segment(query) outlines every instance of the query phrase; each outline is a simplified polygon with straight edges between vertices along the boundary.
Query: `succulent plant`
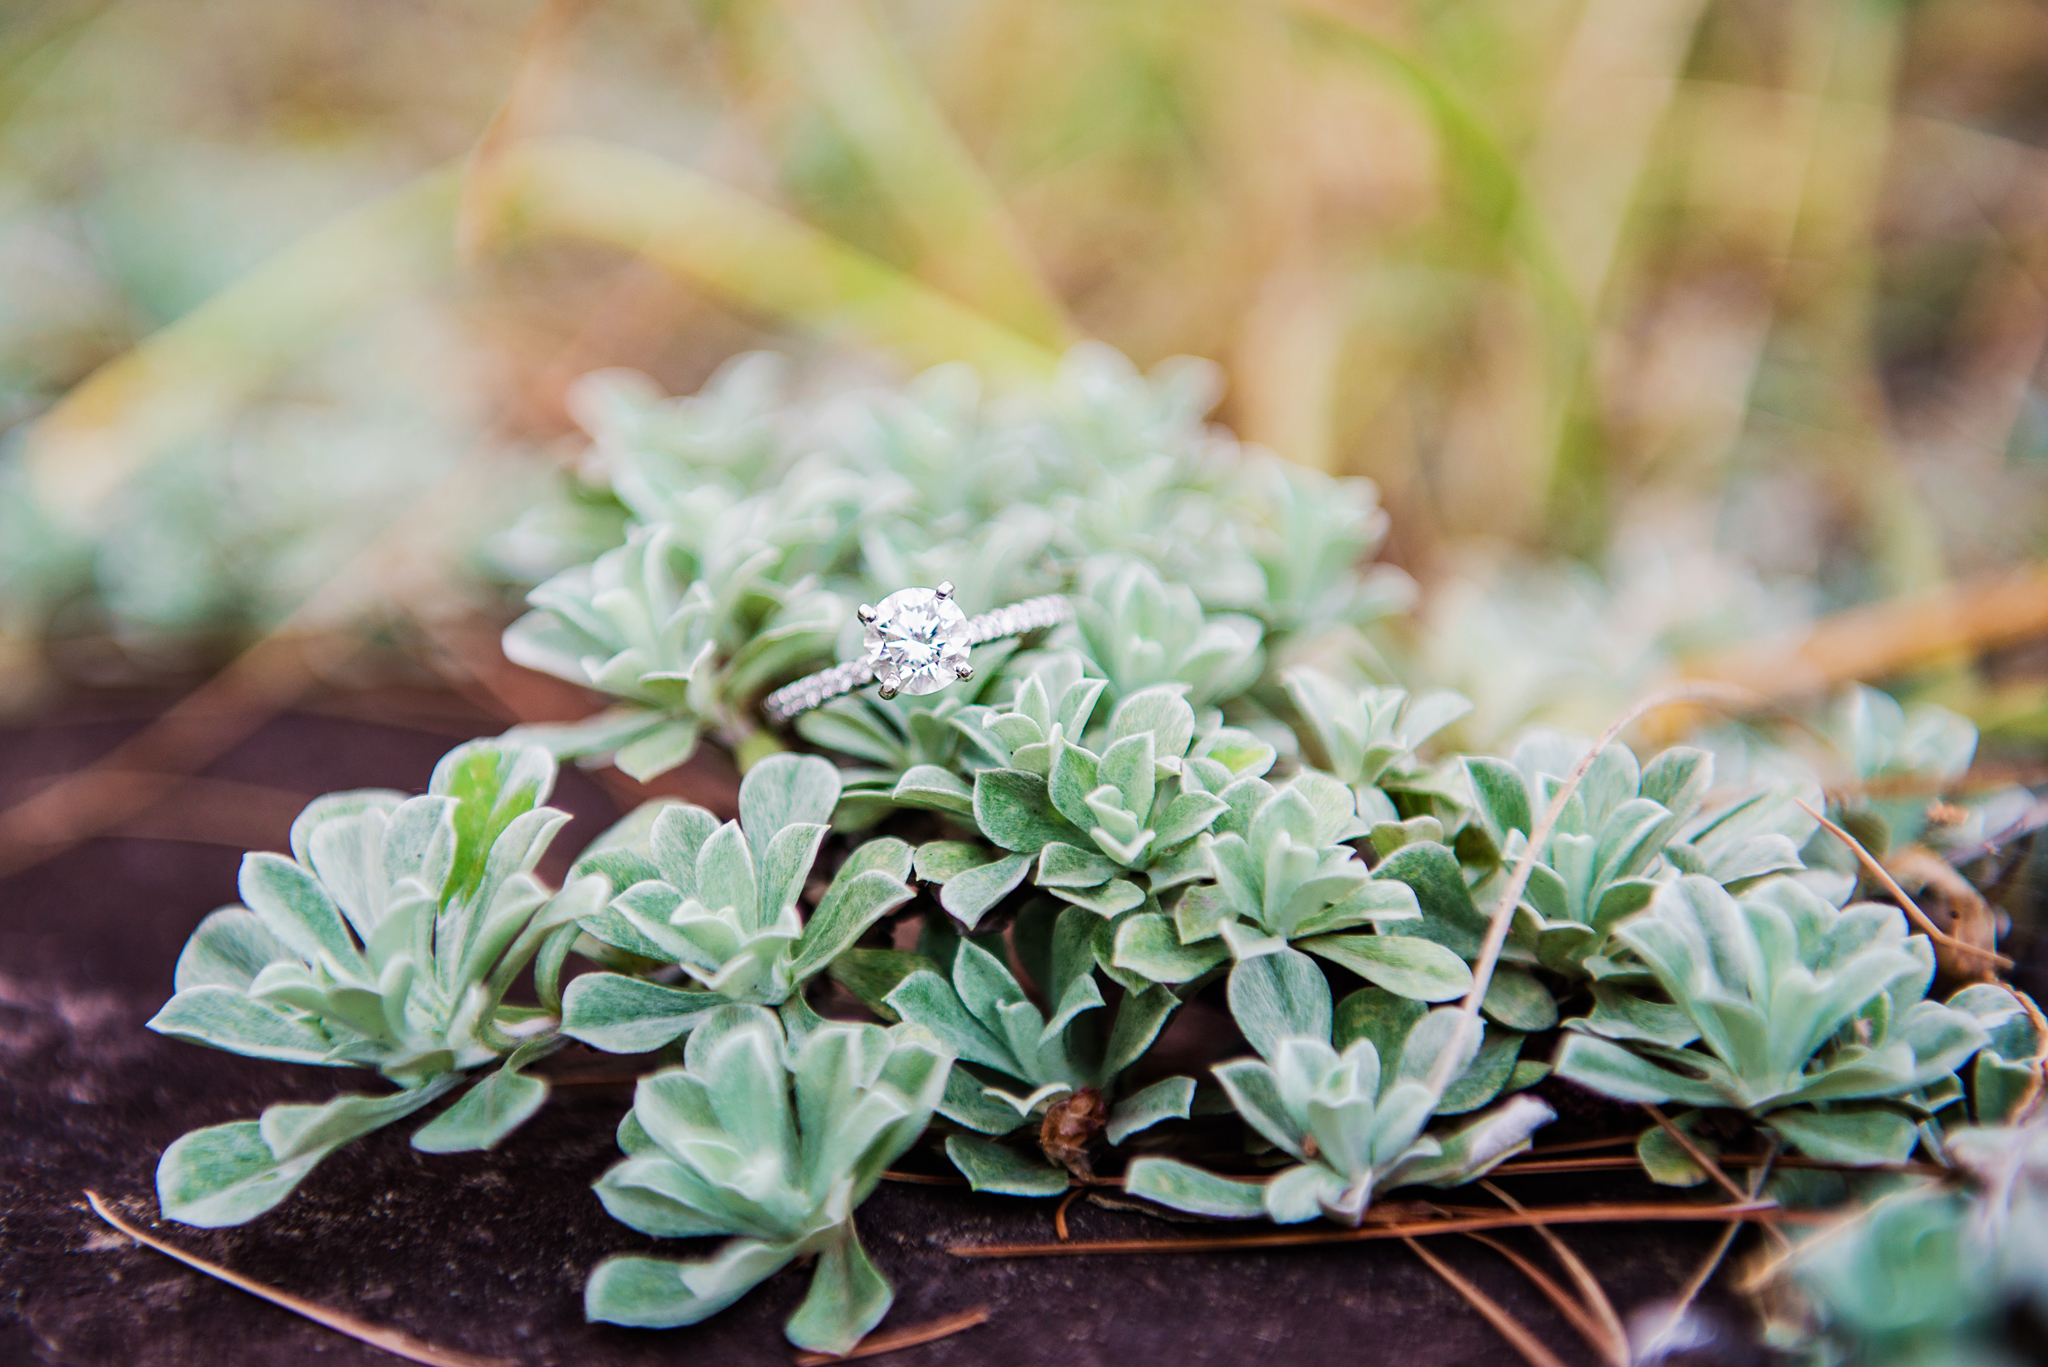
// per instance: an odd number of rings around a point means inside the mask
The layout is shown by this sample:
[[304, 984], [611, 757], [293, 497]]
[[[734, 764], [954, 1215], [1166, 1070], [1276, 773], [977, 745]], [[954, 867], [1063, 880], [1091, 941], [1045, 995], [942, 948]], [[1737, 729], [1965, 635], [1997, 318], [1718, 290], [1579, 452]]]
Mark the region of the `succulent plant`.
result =
[[1174, 685], [1195, 706], [1204, 706], [1243, 693], [1260, 676], [1263, 660], [1260, 643], [1264, 628], [1255, 618], [1236, 614], [1206, 615], [1193, 590], [1184, 584], [1167, 584], [1151, 566], [1139, 561], [1122, 560], [1084, 566], [1073, 633], [1082, 650], [1110, 684], [1113, 697], [1121, 698], [1158, 684]]
[[1378, 503], [1378, 487], [1366, 479], [1336, 479], [1315, 470], [1288, 463], [1260, 463], [1244, 469], [1235, 496], [1255, 511], [1241, 537], [1260, 570], [1263, 590], [1252, 610], [1262, 616], [1271, 630], [1284, 634], [1314, 634], [1337, 622], [1374, 620], [1412, 607], [1416, 587], [1406, 574], [1387, 566], [1361, 571], [1360, 567], [1385, 539], [1389, 519]]
[[1415, 751], [1439, 731], [1471, 711], [1470, 701], [1447, 689], [1414, 694], [1399, 688], [1347, 687], [1320, 670], [1305, 666], [1286, 671], [1281, 680], [1320, 748], [1323, 769], [1353, 788], [1359, 811], [1391, 819], [1397, 814], [1378, 790], [1385, 777], [1415, 768]]
[[1265, 1218], [1295, 1224], [1321, 1216], [1355, 1228], [1380, 1193], [1407, 1184], [1456, 1185], [1473, 1180], [1525, 1147], [1533, 1131], [1555, 1117], [1549, 1105], [1521, 1095], [1463, 1124], [1432, 1134], [1425, 1129], [1444, 1102], [1428, 1081], [1441, 1053], [1466, 1039], [1465, 1063], [1451, 1074], [1461, 1080], [1478, 1059], [1478, 1036], [1458, 1030], [1454, 1007], [1405, 1015], [1384, 992], [1347, 1000], [1345, 1010], [1333, 1012], [1327, 985], [1309, 959], [1291, 954], [1254, 959], [1231, 985], [1232, 1010], [1261, 1057], [1220, 1064], [1213, 1070], [1239, 1114], [1255, 1132], [1294, 1161], [1262, 1181], [1232, 1180], [1168, 1157], [1140, 1157], [1128, 1168], [1125, 1191], [1172, 1208], [1220, 1218]]
[[2048, 1126], [2038, 1114], [2025, 1124], [1964, 1130], [1949, 1137], [1949, 1152], [1972, 1186], [1921, 1181], [1883, 1196], [1847, 1223], [1805, 1241], [1787, 1265], [1820, 1320], [1804, 1342], [1809, 1362], [1849, 1361], [1874, 1367], [2007, 1367], [2028, 1359], [2024, 1326], [2048, 1313], [2048, 1287], [2041, 1272], [2048, 1267]]
[[[1907, 935], [1902, 913], [1891, 905], [1859, 904], [1840, 911], [1790, 878], [1773, 879], [1735, 898], [1710, 878], [1689, 874], [1660, 890], [1649, 909], [1612, 932], [1627, 953], [1599, 966], [1593, 1013], [1571, 1022], [1554, 1064], [1558, 1075], [1622, 1100], [1737, 1110], [1810, 1157], [1857, 1164], [1902, 1161], [1916, 1144], [1918, 1122], [1937, 1108], [1923, 1092], [1947, 1080], [1987, 1041], [1986, 1029], [1970, 1011], [1923, 999], [1935, 968], [1926, 938]], [[1650, 1138], [1642, 1153], [1659, 1179], [1699, 1180], [1705, 1175], [1664, 1138]]]
[[[489, 1146], [546, 1097], [527, 1065], [568, 1040], [669, 1063], [642, 1080], [598, 1196], [621, 1221], [657, 1238], [731, 1237], [709, 1258], [612, 1257], [585, 1292], [591, 1317], [647, 1327], [699, 1322], [795, 1260], [817, 1261], [791, 1340], [844, 1354], [883, 1318], [893, 1293], [854, 1233], [853, 1211], [926, 1128], [977, 1191], [1051, 1197], [1121, 1166], [1130, 1194], [1201, 1216], [1358, 1224], [1395, 1187], [1466, 1183], [1522, 1149], [1553, 1112], [1524, 1091], [1552, 1070], [1523, 1051], [1571, 1005], [1555, 1069], [1616, 1099], [1681, 1104], [1637, 1149], [1658, 1181], [1701, 1181], [1694, 1156], [1755, 1127], [1816, 1158], [1868, 1165], [1927, 1150], [1964, 1159], [2038, 1108], [2048, 1026], [2027, 998], [1991, 982], [1930, 1002], [1934, 959], [1891, 906], [1851, 905], [1846, 854], [1814, 839], [1821, 788], [1762, 733], [1715, 751], [1677, 747], [1648, 760], [1551, 730], [1528, 733], [1509, 758], [1422, 752], [1488, 728], [1459, 694], [1358, 684], [1357, 676], [1429, 678], [1364, 633], [1411, 586], [1360, 564], [1385, 531], [1372, 486], [1295, 469], [1205, 426], [1211, 369], [1169, 365], [1147, 379], [1102, 347], [1078, 347], [1043, 387], [986, 399], [971, 371], [945, 366], [903, 386], [799, 403], [772, 359], [736, 361], [698, 396], [672, 401], [632, 376], [594, 377], [572, 399], [595, 444], [569, 501], [531, 517], [500, 549], [553, 571], [505, 639], [511, 657], [609, 695], [611, 710], [572, 725], [527, 727], [451, 754], [426, 797], [346, 793], [317, 802], [293, 829], [293, 857], [251, 856], [242, 907], [215, 913], [192, 940], [158, 1029], [263, 1057], [379, 1068], [399, 1091], [289, 1107], [178, 1140], [159, 1169], [165, 1211], [196, 1223], [231, 1224], [272, 1206], [335, 1145], [474, 1086], [413, 1138], [433, 1151]], [[584, 851], [558, 894], [531, 873], [562, 816], [541, 806], [562, 755], [657, 776], [709, 740], [741, 768], [737, 817], [670, 800], [643, 804]], [[954, 632], [975, 611], [1043, 593], [1068, 600], [1007, 621], [1048, 633], [972, 646], [956, 633], [915, 666], [943, 695], [903, 687], [909, 654], [876, 657], [877, 691], [832, 698], [773, 731], [757, 708], [767, 691], [849, 653], [865, 627], [915, 609]], [[1959, 719], [1856, 693], [1839, 727], [1867, 788], [1844, 817], [1874, 814], [1893, 780], [1949, 782], [1971, 754]], [[1213, 1069], [1237, 1127], [1157, 1043], [1176, 1010], [1215, 985], [1254, 1054]], [[1501, 896], [1526, 857], [1530, 873], [1473, 1025], [1461, 1008]], [[824, 973], [884, 1024], [827, 1022], [806, 1001]], [[1189, 1144], [1241, 1134], [1245, 1161], [1193, 1166]], [[1640, 649], [1552, 662], [1584, 681]], [[937, 890], [914, 949], [904, 938], [918, 882]], [[1477, 660], [1512, 694], [1525, 659]], [[1575, 785], [1539, 848], [1531, 833], [1567, 782]], [[539, 1005], [503, 1002], [530, 963]], [[1900, 1173], [1825, 1180], [1864, 1195]], [[570, 952], [596, 964], [560, 990]]]
[[910, 899], [911, 848], [887, 836], [864, 842], [844, 861], [807, 922], [798, 907], [841, 792], [839, 771], [821, 757], [779, 754], [763, 760], [749, 772], [739, 788], [740, 820], [721, 823], [705, 809], [676, 802], [626, 820], [646, 838], [609, 841], [577, 866], [602, 872], [620, 892], [581, 925], [593, 938], [646, 960], [677, 966], [695, 985], [686, 989], [617, 973], [590, 973], [573, 980], [564, 996], [562, 1029], [566, 1035], [614, 1052], [643, 1052], [670, 1042], [720, 1006], [734, 1003], [776, 1007], [800, 998], [801, 987], [880, 918]]
[[632, 1228], [664, 1238], [734, 1235], [709, 1261], [687, 1262], [628, 1254], [600, 1262], [585, 1288], [586, 1313], [593, 1320], [662, 1328], [697, 1323], [728, 1305], [799, 1257], [817, 1257], [809, 1293], [787, 1323], [788, 1338], [799, 1347], [835, 1354], [848, 1352], [886, 1313], [895, 1293], [860, 1243], [852, 1218], [890, 1163], [921, 1135], [945, 1087], [950, 1057], [939, 1043], [918, 1027], [823, 1023], [792, 1037], [773, 1013], [759, 1007], [732, 1005], [713, 1013], [686, 1042], [684, 1064], [642, 1078], [618, 1139], [628, 1156], [601, 1176], [595, 1188], [609, 1213]]
[[[947, 1137], [946, 1153], [977, 1189], [1015, 1195], [1051, 1195], [1067, 1190], [1070, 1172], [1088, 1173], [1090, 1145], [1099, 1133], [1112, 1145], [1162, 1120], [1187, 1115], [1195, 1084], [1185, 1077], [1168, 1079], [1121, 1096], [1122, 1074], [1150, 1045], [1180, 1001], [1164, 986], [1125, 991], [1112, 1012], [1095, 973], [1099, 917], [1084, 908], [1041, 901], [1019, 919], [1017, 939], [1053, 1007], [1051, 1018], [1031, 1002], [992, 941], [988, 948], [967, 938], [959, 941], [948, 970], [931, 960], [911, 965], [882, 1001], [889, 1009], [937, 1035], [959, 1058], [939, 1111], [966, 1130]], [[1038, 1143], [1021, 1148], [996, 1139], [1030, 1129]]]
[[1969, 769], [1977, 747], [1977, 729], [1967, 719], [1937, 705], [1923, 702], [1906, 707], [1881, 690], [1854, 684], [1837, 699], [1828, 730], [1853, 773], [1856, 787], [1839, 804], [1839, 819], [1878, 854], [1919, 839], [1928, 826], [1926, 811]]
[[[149, 1024], [166, 1035], [256, 1057], [340, 1067], [375, 1067], [402, 1089], [386, 1096], [344, 1095], [325, 1105], [273, 1105], [260, 1120], [214, 1126], [186, 1134], [166, 1151], [157, 1170], [161, 1206], [169, 1217], [205, 1227], [238, 1224], [275, 1206], [334, 1147], [428, 1106], [480, 1067], [504, 1064], [412, 1137], [415, 1147], [436, 1153], [488, 1148], [530, 1116], [546, 1100], [547, 1084], [520, 1069], [556, 1046], [557, 981], [577, 920], [600, 906], [607, 887], [601, 878], [578, 878], [556, 894], [531, 872], [569, 815], [542, 805], [556, 778], [554, 760], [539, 747], [478, 740], [457, 748], [438, 763], [425, 796], [371, 789], [330, 795], [312, 803], [291, 827], [291, 857], [258, 852], [245, 857], [239, 881], [244, 904], [215, 911], [198, 927], [177, 964], [177, 993]], [[503, 996], [535, 957], [540, 1008], [507, 1006]]]
[[1294, 944], [1401, 995], [1435, 1002], [1462, 996], [1471, 987], [1471, 972], [1456, 952], [1429, 940], [1382, 929], [1422, 918], [1415, 892], [1401, 881], [1376, 878], [1344, 839], [1359, 834], [1351, 791], [1325, 774], [1305, 770], [1280, 789], [1253, 776], [1225, 791], [1238, 798], [1204, 838], [1216, 879], [1182, 889], [1171, 912], [1143, 912], [1118, 922], [1112, 959], [1116, 966], [1159, 982], [1183, 984], [1227, 962], [1243, 962]]
[[[1120, 696], [1166, 682], [1207, 706], [1257, 683], [1269, 651], [1294, 639], [1351, 633], [1405, 601], [1397, 586], [1361, 578], [1354, 563], [1384, 532], [1372, 485], [1297, 472], [1267, 454], [1240, 453], [1201, 423], [1199, 406], [1215, 396], [1203, 366], [1168, 367], [1147, 380], [1107, 348], [1081, 346], [1040, 394], [984, 403], [971, 372], [945, 366], [897, 391], [848, 394], [812, 409], [788, 403], [777, 367], [759, 358], [730, 365], [702, 396], [661, 400], [646, 382], [614, 374], [585, 384], [574, 407], [598, 443], [583, 472], [594, 487], [530, 518], [519, 535], [535, 563], [588, 554], [531, 592], [532, 611], [507, 630], [506, 651], [516, 661], [614, 696], [621, 705], [584, 723], [529, 731], [560, 756], [611, 760], [638, 778], [679, 765], [706, 733], [737, 746], [754, 733], [750, 704], [772, 685], [823, 665], [852, 644], [849, 605], [915, 583], [955, 582], [964, 601], [987, 608], [1037, 593], [1078, 590], [1081, 620], [1072, 631]], [[880, 764], [900, 778], [953, 764], [937, 731], [914, 735], [852, 707], [835, 709], [847, 726], [810, 722], [818, 743]], [[864, 819], [880, 801], [879, 779], [854, 779]], [[608, 525], [620, 527], [624, 545], [578, 543]], [[610, 525], [592, 495], [608, 487], [619, 517]], [[991, 697], [1006, 683], [999, 668], [981, 673]]]
[[[1663, 856], [1683, 826], [1699, 809], [1712, 777], [1712, 760], [1704, 751], [1683, 747], [1667, 750], [1643, 767], [1625, 746], [1610, 743], [1595, 756], [1535, 858], [1517, 914], [1516, 936], [1546, 968], [1572, 976], [1581, 975], [1585, 958], [1598, 952], [1616, 923], [1642, 909], [1677, 869]], [[1475, 819], [1500, 855], [1496, 872], [1473, 889], [1482, 903], [1525, 853], [1536, 822], [1590, 746], [1581, 739], [1539, 729], [1517, 746], [1512, 763], [1481, 755], [1464, 760], [1475, 804]]]
[[1004, 756], [982, 746], [977, 729], [957, 724], [995, 684], [1014, 643], [995, 642], [975, 652], [975, 679], [941, 695], [853, 696], [836, 699], [796, 718], [796, 730], [806, 741], [865, 763], [842, 771], [843, 793], [839, 816], [842, 824], [870, 824], [896, 806], [925, 807], [966, 816], [972, 811], [972, 789], [962, 775], [1003, 763]]
[[2038, 1102], [2048, 1061], [2048, 1023], [2030, 998], [2002, 984], [1976, 982], [1949, 998], [1948, 1007], [1975, 1017], [1987, 1035], [1970, 1071], [1969, 1110], [1979, 1126], [1998, 1126], [2016, 1123]]
[[1188, 763], [1196, 739], [1194, 710], [1171, 686], [1133, 692], [1116, 706], [1092, 750], [1072, 735], [1085, 727], [1100, 691], [1099, 681], [1078, 681], [1063, 691], [1058, 713], [1036, 676], [1025, 683], [1012, 710], [985, 718], [983, 728], [1009, 750], [1011, 766], [979, 770], [973, 780], [973, 817], [983, 836], [1009, 854], [959, 872], [937, 858], [928, 862], [933, 878], [944, 875], [943, 905], [970, 926], [1029, 873], [1038, 887], [1108, 918], [1144, 905], [1147, 896], [1208, 875], [1207, 856], [1197, 840], [1229, 806], [1207, 786], [1219, 775], [1235, 778], [1219, 761], [1210, 768]]
[[[528, 595], [535, 609], [506, 630], [505, 651], [512, 661], [619, 696], [625, 703], [581, 724], [529, 728], [524, 734], [564, 757], [607, 755], [632, 777], [651, 777], [687, 760], [707, 725], [736, 742], [752, 729], [742, 710], [767, 683], [801, 665], [827, 660], [845, 609], [834, 596], [801, 584], [786, 588], [770, 574], [780, 557], [776, 548], [734, 534], [730, 543], [696, 555], [684, 549], [674, 528], [663, 525], [633, 529], [626, 544], [600, 556], [592, 565], [567, 569]], [[738, 509], [725, 508], [718, 517], [743, 522]]]

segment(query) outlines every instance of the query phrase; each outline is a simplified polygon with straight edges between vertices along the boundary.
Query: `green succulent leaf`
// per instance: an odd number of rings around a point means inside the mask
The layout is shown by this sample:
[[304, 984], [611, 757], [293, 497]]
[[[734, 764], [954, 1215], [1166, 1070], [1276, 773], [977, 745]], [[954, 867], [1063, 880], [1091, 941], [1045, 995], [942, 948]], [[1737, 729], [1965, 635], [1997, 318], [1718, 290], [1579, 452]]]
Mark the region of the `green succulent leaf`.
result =
[[1449, 1001], [1461, 997], [1472, 988], [1472, 973], [1463, 960], [1439, 944], [1413, 936], [1355, 934], [1315, 936], [1298, 942], [1301, 949], [1352, 970], [1372, 983], [1397, 994], [1429, 1002]]
[[957, 1133], [948, 1136], [944, 1145], [948, 1157], [976, 1191], [1022, 1197], [1044, 1197], [1062, 1194], [1070, 1187], [1070, 1174], [1049, 1164], [1042, 1155], [974, 1134]]
[[953, 873], [946, 881], [941, 891], [940, 904], [970, 930], [978, 925], [981, 918], [1024, 881], [1033, 866], [1031, 856], [1024, 854], [1014, 854], [990, 863]]
[[1229, 960], [1230, 950], [1221, 940], [1213, 938], [1193, 944], [1183, 944], [1170, 917], [1157, 912], [1134, 915], [1120, 922], [1115, 930], [1113, 964], [1158, 983], [1178, 984], [1193, 981]]
[[520, 1071], [508, 1063], [477, 1082], [453, 1104], [412, 1134], [412, 1146], [424, 1152], [447, 1153], [483, 1151], [490, 1149], [533, 1116], [546, 1102], [550, 1090], [546, 1081]]
[[1919, 1139], [1915, 1123], [1904, 1115], [1878, 1107], [1821, 1110], [1802, 1107], [1774, 1111], [1762, 1123], [1799, 1151], [1819, 1160], [1860, 1165], [1902, 1163], [1910, 1156]]
[[640, 1256], [620, 1256], [607, 1259], [594, 1268], [585, 1288], [585, 1312], [588, 1319], [640, 1327], [667, 1328], [698, 1323], [724, 1309], [800, 1255], [798, 1246], [743, 1239], [730, 1241], [715, 1258], [694, 1264]]
[[1321, 970], [1305, 954], [1283, 948], [1277, 952], [1242, 961], [1232, 969], [1227, 989], [1232, 1017], [1260, 1055], [1270, 1058], [1282, 1040], [1296, 1035], [1327, 1039], [1330, 1035], [1333, 1009], [1329, 987]]
[[971, 816], [974, 808], [973, 790], [969, 783], [949, 770], [932, 765], [918, 765], [907, 770], [892, 789], [891, 796], [896, 804]]
[[1260, 1183], [1223, 1178], [1178, 1160], [1148, 1156], [1134, 1160], [1126, 1173], [1125, 1193], [1130, 1196], [1152, 1201], [1175, 1210], [1221, 1219], [1254, 1219], [1266, 1215], [1263, 1187]]
[[848, 1226], [843, 1237], [827, 1245], [819, 1254], [808, 1294], [786, 1326], [790, 1343], [811, 1351], [843, 1356], [885, 1317], [894, 1299], [893, 1289], [869, 1258], [852, 1226]]
[[625, 1054], [650, 1052], [681, 1037], [727, 1002], [721, 996], [699, 990], [686, 990], [627, 976], [608, 973], [590, 973], [572, 980], [564, 994], [562, 1033], [606, 1052]]
[[1055, 809], [1044, 777], [1020, 770], [994, 769], [980, 771], [975, 777], [974, 818], [983, 835], [999, 847], [1019, 854], [1034, 855], [1051, 843], [1084, 844], [1087, 837]]
[[1104, 1132], [1107, 1142], [1113, 1146], [1120, 1145], [1129, 1135], [1140, 1132], [1168, 1119], [1188, 1118], [1195, 1091], [1194, 1079], [1174, 1076], [1152, 1084], [1120, 1100], [1113, 1106]]
[[1489, 983], [1482, 1008], [1489, 1018], [1512, 1029], [1526, 1033], [1540, 1032], [1555, 1027], [1559, 1019], [1557, 1003], [1547, 988], [1531, 972], [1511, 964], [1497, 964]]
[[198, 1227], [219, 1228], [244, 1223], [281, 1203], [319, 1162], [340, 1145], [420, 1110], [451, 1089], [459, 1079], [445, 1076], [423, 1086], [383, 1096], [343, 1095], [323, 1105], [273, 1105], [259, 1121], [234, 1122], [193, 1131], [171, 1144], [156, 1168], [159, 1204], [165, 1217]]

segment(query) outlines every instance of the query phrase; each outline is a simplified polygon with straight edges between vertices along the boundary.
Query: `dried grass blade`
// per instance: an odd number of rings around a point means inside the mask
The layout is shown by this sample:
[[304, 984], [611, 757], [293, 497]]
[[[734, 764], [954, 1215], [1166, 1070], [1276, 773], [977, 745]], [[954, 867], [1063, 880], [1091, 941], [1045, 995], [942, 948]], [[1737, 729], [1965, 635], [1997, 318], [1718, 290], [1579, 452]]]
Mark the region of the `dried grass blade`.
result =
[[[1599, 1281], [1561, 1238], [1541, 1223], [1533, 1227], [1574, 1281], [1589, 1313], [1600, 1324], [1603, 1338], [1589, 1340], [1597, 1350], [1602, 1351], [1616, 1367], [1629, 1367], [1630, 1357], [1625, 1328]], [[1511, 1195], [1488, 1181], [1482, 1181], [1480, 1185], [1518, 1214], [1527, 1214], [1527, 1209]]]
[[1532, 1367], [1565, 1367], [1561, 1361], [1503, 1307], [1428, 1251], [1416, 1239], [1410, 1238], [1404, 1241], [1427, 1266], [1471, 1304], [1521, 1355]]
[[95, 1213], [110, 1225], [133, 1240], [205, 1274], [351, 1338], [401, 1358], [433, 1367], [513, 1367], [512, 1360], [480, 1356], [434, 1346], [399, 1330], [377, 1326], [341, 1312], [266, 1285], [190, 1253], [156, 1237], [117, 1215], [97, 1193], [89, 1189], [83, 1192]]
[[1957, 954], [1959, 965], [1972, 965], [1981, 960], [1987, 960], [2001, 968], [2011, 969], [2015, 963], [2008, 957], [1959, 940], [1941, 931], [1919, 906], [1900, 886], [1889, 871], [1855, 836], [1803, 801], [1795, 799], [1803, 810], [1815, 817], [1822, 827], [1847, 845], [1864, 867], [1897, 902], [1908, 916], [1930, 939], [1949, 948]]
[[793, 1355], [794, 1367], [824, 1367], [828, 1364], [881, 1355], [935, 1341], [988, 1322], [991, 1317], [988, 1305], [980, 1305], [958, 1313], [887, 1334], [871, 1334], [843, 1356], [807, 1351]]

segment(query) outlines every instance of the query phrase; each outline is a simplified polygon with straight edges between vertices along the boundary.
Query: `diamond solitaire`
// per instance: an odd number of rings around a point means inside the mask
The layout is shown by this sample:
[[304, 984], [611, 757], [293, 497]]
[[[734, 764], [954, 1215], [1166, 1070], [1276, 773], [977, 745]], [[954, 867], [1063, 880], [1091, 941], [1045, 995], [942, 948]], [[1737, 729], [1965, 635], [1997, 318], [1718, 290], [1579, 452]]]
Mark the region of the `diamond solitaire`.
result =
[[771, 721], [781, 722], [874, 681], [885, 701], [900, 694], [925, 695], [973, 677], [969, 648], [1001, 638], [1023, 635], [1073, 620], [1073, 607], [1063, 595], [1046, 595], [969, 617], [953, 600], [954, 586], [944, 582], [935, 589], [909, 588], [890, 594], [876, 606], [861, 605], [857, 614], [865, 629], [863, 658], [839, 664], [779, 689], [764, 700], [763, 710]]
[[968, 659], [971, 634], [968, 618], [952, 599], [953, 586], [947, 582], [936, 589], [912, 588], [893, 592], [872, 608], [863, 605], [858, 614], [866, 628], [864, 642], [883, 699], [902, 693], [921, 695], [931, 693], [956, 680], [972, 679], [973, 671]]

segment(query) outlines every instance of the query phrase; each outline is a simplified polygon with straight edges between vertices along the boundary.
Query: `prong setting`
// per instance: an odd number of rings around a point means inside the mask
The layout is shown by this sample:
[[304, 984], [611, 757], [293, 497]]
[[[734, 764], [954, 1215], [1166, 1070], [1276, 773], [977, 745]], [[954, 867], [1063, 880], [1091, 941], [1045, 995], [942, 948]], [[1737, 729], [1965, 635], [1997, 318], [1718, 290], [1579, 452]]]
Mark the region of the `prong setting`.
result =
[[877, 614], [876, 608], [872, 605], [863, 603], [856, 608], [856, 616], [863, 626], [872, 624]]
[[884, 700], [890, 700], [894, 698], [898, 695], [898, 690], [886, 684], [881, 684], [878, 689], [879, 696]]
[[955, 586], [949, 581], [942, 581], [934, 591], [937, 597], [943, 600], [949, 600], [954, 596]]
[[956, 679], [961, 682], [971, 681], [975, 675], [974, 667], [970, 664], [962, 664], [956, 668], [955, 673]]

